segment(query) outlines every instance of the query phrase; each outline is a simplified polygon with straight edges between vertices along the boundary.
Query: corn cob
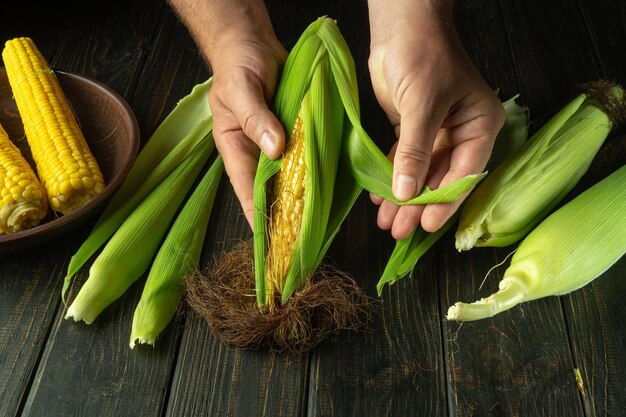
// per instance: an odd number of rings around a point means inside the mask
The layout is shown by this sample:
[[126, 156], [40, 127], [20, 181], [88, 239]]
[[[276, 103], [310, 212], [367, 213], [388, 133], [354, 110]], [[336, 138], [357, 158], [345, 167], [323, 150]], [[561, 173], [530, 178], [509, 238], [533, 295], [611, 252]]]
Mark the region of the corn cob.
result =
[[18, 149], [10, 140], [5, 130], [0, 125], [0, 234], [7, 234], [21, 231], [37, 225], [46, 216], [48, 205], [44, 188], [28, 163], [23, 157]]
[[510, 265], [505, 272], [497, 293], [471, 304], [457, 303], [449, 308], [447, 315], [448, 320], [470, 321], [490, 317], [523, 302], [553, 295], [562, 295], [578, 289], [594, 280], [621, 258], [626, 252], [626, 168], [624, 164], [620, 169], [590, 188], [556, 211], [539, 224], [522, 242], [514, 254]]
[[[306, 197], [306, 180], [307, 172], [304, 157], [304, 136], [302, 120], [298, 118], [288, 141], [284, 155], [281, 169], [274, 180], [273, 194], [275, 203], [270, 207], [270, 215], [271, 223], [266, 270], [267, 280], [271, 282], [270, 291], [282, 292], [284, 288], [284, 280], [286, 276], [295, 244], [301, 228], [304, 205], [304, 201]], [[269, 300], [273, 298], [270, 293]]]
[[50, 205], [54, 211], [67, 214], [75, 210], [103, 191], [104, 187], [103, 176], [97, 163], [89, 148], [71, 108], [53, 72], [44, 58], [30, 38], [17, 38], [7, 41], [2, 54], [8, 77], [24, 126], [25, 133], [32, 152], [39, 176], [45, 187]]
[[[338, 196], [335, 187], [340, 160], [345, 112], [332, 69], [328, 50], [318, 32], [325, 28], [331, 30], [334, 40], [343, 40], [331, 19], [320, 19], [306, 30], [287, 62], [275, 102], [277, 114], [290, 134], [282, 161], [270, 161], [262, 155], [255, 180], [255, 207], [264, 209], [255, 212], [255, 269], [259, 305], [274, 309], [276, 294], [283, 304], [294, 292], [303, 288], [318, 266], [329, 243], [329, 226], [336, 230], [360, 191], [359, 187], [352, 180], [349, 192]], [[338, 217], [330, 216], [333, 205]]]

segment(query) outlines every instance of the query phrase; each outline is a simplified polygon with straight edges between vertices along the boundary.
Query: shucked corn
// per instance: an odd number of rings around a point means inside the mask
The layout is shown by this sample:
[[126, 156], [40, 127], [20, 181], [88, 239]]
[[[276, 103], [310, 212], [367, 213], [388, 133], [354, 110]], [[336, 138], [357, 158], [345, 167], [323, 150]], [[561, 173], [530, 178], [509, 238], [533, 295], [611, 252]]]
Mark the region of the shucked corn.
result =
[[7, 41], [2, 54], [7, 74], [24, 126], [25, 133], [33, 155], [39, 176], [46, 190], [51, 207], [56, 211], [65, 214], [70, 213], [104, 190], [103, 176], [97, 163], [89, 148], [76, 119], [55, 75], [44, 58], [30, 38], [17, 38]]
[[46, 216], [48, 205], [44, 188], [27, 162], [22, 156], [19, 150], [10, 140], [4, 129], [0, 125], [0, 234], [5, 234], [17, 232], [35, 226]]

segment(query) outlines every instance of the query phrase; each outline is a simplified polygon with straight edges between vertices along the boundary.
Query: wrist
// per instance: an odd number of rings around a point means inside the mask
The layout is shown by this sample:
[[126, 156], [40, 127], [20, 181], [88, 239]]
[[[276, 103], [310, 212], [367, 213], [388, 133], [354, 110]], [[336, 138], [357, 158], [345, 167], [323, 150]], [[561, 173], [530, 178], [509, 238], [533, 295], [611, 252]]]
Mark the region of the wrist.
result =
[[262, 0], [169, 0], [187, 27], [198, 46], [209, 62], [220, 59], [227, 51], [246, 45], [258, 45], [277, 56], [281, 55], [284, 49], [276, 37], [266, 8]]
[[429, 38], [431, 34], [438, 34], [453, 28], [453, 12], [454, 0], [399, 0], [392, 2], [384, 0], [368, 0], [371, 41], [371, 46], [374, 50], [378, 45], [386, 43], [398, 35], [404, 38], [418, 37], [423, 40]]

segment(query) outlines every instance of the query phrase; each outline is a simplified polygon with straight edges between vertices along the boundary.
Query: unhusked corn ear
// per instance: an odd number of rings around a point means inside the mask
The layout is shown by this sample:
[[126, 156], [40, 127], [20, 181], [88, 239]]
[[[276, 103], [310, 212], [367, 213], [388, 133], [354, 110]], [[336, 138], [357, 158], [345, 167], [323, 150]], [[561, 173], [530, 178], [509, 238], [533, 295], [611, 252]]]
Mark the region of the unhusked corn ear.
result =
[[25, 133], [32, 152], [39, 176], [45, 187], [51, 207], [57, 212], [67, 214], [75, 210], [103, 191], [105, 185], [100, 168], [91, 152], [70, 106], [53, 71], [30, 38], [16, 38], [7, 41], [2, 54], [8, 77], [24, 126]]
[[469, 321], [491, 317], [524, 302], [550, 296], [567, 294], [588, 284], [601, 275], [626, 254], [626, 164], [619, 169], [588, 189], [547, 217], [525, 238], [514, 253], [511, 262], [499, 284], [499, 291], [474, 303], [457, 303], [450, 307], [447, 314], [448, 320]]
[[[281, 168], [274, 178], [272, 201], [276, 201], [270, 208], [270, 234], [266, 276], [271, 285], [268, 289], [272, 294], [274, 289], [282, 292], [284, 285], [284, 281], [291, 259], [295, 243], [298, 238], [301, 226], [304, 207], [304, 198], [306, 198], [306, 180], [307, 172], [304, 154], [305, 150], [303, 124], [301, 118], [298, 117], [286, 147]], [[274, 298], [270, 296], [270, 301]]]
[[626, 108], [625, 93], [620, 85], [603, 82], [597, 82], [590, 85], [589, 90], [571, 101], [553, 117], [522, 146], [486, 178], [468, 198], [461, 212], [455, 239], [456, 248], [460, 251], [467, 250], [475, 246], [507, 246], [520, 240], [541, 221], [578, 182], [611, 131], [618, 124]]
[[28, 163], [23, 157], [19, 150], [10, 140], [4, 129], [0, 125], [0, 234], [7, 234], [21, 231], [37, 225], [46, 216], [48, 205], [44, 188]]

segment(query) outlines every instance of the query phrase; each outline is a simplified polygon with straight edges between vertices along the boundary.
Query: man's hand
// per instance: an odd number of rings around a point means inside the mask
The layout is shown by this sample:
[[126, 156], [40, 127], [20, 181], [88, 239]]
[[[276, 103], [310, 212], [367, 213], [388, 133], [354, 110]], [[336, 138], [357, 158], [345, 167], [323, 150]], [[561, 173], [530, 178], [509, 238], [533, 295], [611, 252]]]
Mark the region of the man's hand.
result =
[[[451, 19], [451, 2], [446, 0], [399, 1], [385, 4], [380, 0], [369, 0], [372, 41], [369, 65], [374, 91], [379, 102], [394, 126], [398, 141], [388, 155], [394, 164], [393, 193], [398, 200], [405, 201], [417, 195], [425, 185], [434, 189], [470, 174], [480, 173], [488, 161], [495, 138], [504, 121], [503, 107], [494, 93], [487, 85], [466, 54], [458, 38]], [[400, 207], [373, 194], [371, 199], [379, 205], [378, 224], [383, 230], [391, 230], [394, 239], [404, 239], [420, 224], [424, 230], [432, 232], [441, 227], [460, 205], [462, 199], [452, 203]]]
[[274, 159], [280, 156], [284, 148], [285, 134], [282, 125], [270, 110], [268, 104], [272, 101], [280, 72], [288, 54], [276, 38], [264, 4], [261, 0], [172, 0], [172, 4], [190, 31], [199, 47], [210, 63], [213, 73], [213, 83], [209, 97], [214, 123], [213, 132], [218, 150], [223, 158], [226, 170], [249, 224], [252, 226], [254, 217], [253, 186], [260, 148], [269, 158]]

